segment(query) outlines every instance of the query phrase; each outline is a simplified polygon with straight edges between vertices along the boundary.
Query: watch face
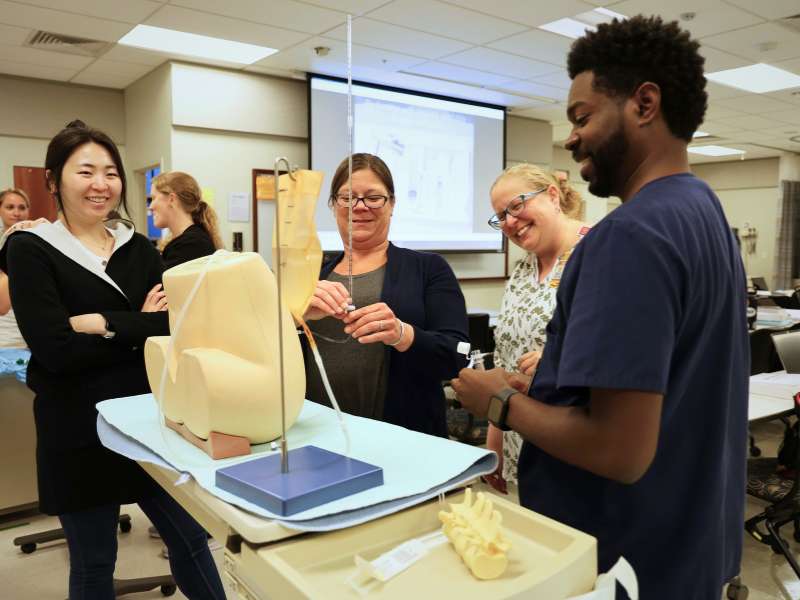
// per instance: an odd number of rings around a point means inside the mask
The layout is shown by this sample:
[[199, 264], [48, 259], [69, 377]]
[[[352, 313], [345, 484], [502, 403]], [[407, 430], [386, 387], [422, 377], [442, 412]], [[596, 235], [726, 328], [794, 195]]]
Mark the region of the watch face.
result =
[[502, 408], [503, 404], [503, 400], [497, 396], [492, 396], [490, 399], [488, 408], [487, 415], [488, 420], [494, 423], [498, 422], [501, 416]]

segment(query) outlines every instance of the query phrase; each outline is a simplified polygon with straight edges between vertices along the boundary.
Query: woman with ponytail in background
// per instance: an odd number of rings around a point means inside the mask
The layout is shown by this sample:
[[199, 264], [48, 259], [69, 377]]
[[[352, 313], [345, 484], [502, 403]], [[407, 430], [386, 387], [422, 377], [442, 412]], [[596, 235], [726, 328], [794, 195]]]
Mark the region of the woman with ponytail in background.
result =
[[172, 236], [162, 252], [163, 261], [167, 269], [191, 260], [212, 254], [223, 246], [218, 229], [216, 212], [201, 198], [201, 191], [197, 182], [191, 175], [177, 171], [159, 174], [153, 181], [151, 193], [152, 201], [150, 206], [153, 216], [154, 225], [159, 228], [168, 228]]
[[[508, 239], [528, 253], [516, 266], [506, 286], [495, 332], [494, 365], [507, 371], [533, 376], [546, 341], [546, 328], [555, 309], [557, 292], [562, 273], [574, 247], [590, 229], [579, 218], [581, 211], [581, 198], [569, 183], [533, 165], [519, 164], [505, 170], [497, 179], [490, 190], [491, 204], [495, 214], [488, 220], [491, 226], [502, 231]], [[517, 484], [517, 463], [522, 443], [521, 437], [514, 431], [502, 431], [490, 424], [487, 439], [487, 447], [497, 453], [500, 460], [499, 470], [485, 479], [491, 485], [505, 494], [508, 482]]]

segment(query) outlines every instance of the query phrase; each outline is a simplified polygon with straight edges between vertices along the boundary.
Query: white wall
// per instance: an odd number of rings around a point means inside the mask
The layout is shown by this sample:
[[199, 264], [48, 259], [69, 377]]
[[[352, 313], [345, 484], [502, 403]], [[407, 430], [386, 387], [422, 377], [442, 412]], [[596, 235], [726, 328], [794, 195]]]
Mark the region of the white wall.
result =
[[[213, 206], [219, 218], [221, 236], [226, 248], [232, 249], [232, 231], [243, 231], [244, 250], [252, 250], [252, 213], [249, 222], [228, 222], [228, 197], [233, 192], [252, 193], [252, 169], [272, 169], [275, 156], [286, 156], [291, 163], [305, 168], [307, 160], [307, 145], [305, 140], [290, 139], [261, 135], [244, 135], [236, 132], [203, 130], [176, 126], [172, 133], [172, 168], [192, 174], [204, 190], [212, 190], [214, 195]], [[271, 226], [267, 238], [271, 240]]]
[[774, 284], [774, 254], [777, 229], [779, 190], [778, 183], [779, 159], [766, 159], [697, 164], [692, 167], [694, 173], [709, 184], [719, 198], [728, 221], [732, 227], [744, 228], [745, 223], [756, 228], [757, 234], [754, 253], [747, 253], [747, 244], [743, 243], [743, 260], [748, 276], [764, 276], [771, 288]]
[[122, 92], [100, 88], [72, 85], [0, 75], [0, 189], [13, 186], [13, 166], [43, 167], [48, 141], [69, 122], [75, 119], [80, 119], [92, 126], [104, 131], [119, 145], [122, 153], [126, 139], [124, 101]]
[[127, 155], [128, 179], [129, 183], [128, 202], [131, 215], [139, 231], [146, 231], [146, 191], [143, 170], [159, 164], [163, 170], [171, 170], [171, 116], [172, 112], [171, 65], [167, 63], [137, 81], [125, 90], [125, 121], [128, 134]]

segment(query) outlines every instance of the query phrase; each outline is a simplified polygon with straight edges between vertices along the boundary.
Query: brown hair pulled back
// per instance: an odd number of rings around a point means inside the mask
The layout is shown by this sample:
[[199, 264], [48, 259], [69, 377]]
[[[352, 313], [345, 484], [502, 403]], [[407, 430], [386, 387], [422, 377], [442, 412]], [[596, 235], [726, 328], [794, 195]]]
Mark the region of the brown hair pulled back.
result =
[[217, 215], [213, 208], [203, 200], [201, 190], [196, 180], [189, 174], [178, 171], [161, 173], [153, 181], [153, 185], [157, 191], [166, 194], [174, 193], [182, 207], [191, 217], [193, 222], [203, 228], [211, 238], [215, 249], [221, 249], [223, 245], [219, 231]]
[[[390, 170], [384, 161], [377, 156], [366, 153], [357, 153], [352, 155], [352, 173], [363, 170], [371, 170], [380, 180], [387, 190], [389, 195], [389, 201], [393, 204], [395, 200], [393, 179]], [[335, 197], [340, 188], [347, 183], [348, 177], [348, 160], [346, 157], [337, 168], [332, 178], [329, 199], [329, 205], [333, 206], [335, 201]]]

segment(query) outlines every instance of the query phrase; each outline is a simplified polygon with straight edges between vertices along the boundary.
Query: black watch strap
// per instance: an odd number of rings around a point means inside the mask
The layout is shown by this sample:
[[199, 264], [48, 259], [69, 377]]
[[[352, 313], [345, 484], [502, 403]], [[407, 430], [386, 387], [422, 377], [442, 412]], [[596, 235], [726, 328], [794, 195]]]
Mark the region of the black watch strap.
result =
[[503, 431], [508, 431], [511, 429], [507, 424], [507, 420], [510, 403], [510, 397], [520, 392], [511, 388], [505, 388], [490, 398], [490, 410], [489, 419], [492, 424]]

